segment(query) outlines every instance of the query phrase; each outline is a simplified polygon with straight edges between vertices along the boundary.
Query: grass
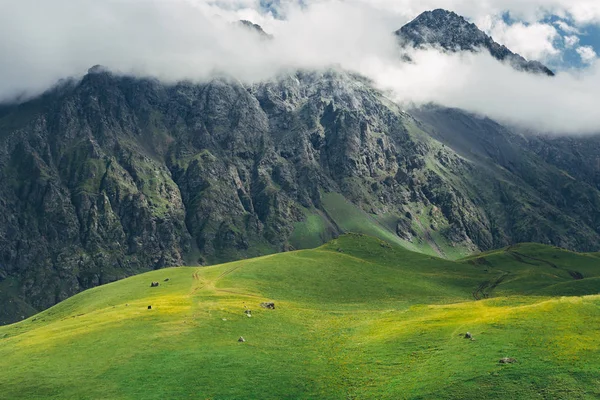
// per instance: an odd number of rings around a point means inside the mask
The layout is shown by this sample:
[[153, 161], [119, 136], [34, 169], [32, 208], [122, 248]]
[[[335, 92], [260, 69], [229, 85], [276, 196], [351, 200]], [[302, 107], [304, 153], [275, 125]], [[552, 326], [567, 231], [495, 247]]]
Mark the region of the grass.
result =
[[562, 296], [598, 294], [600, 287], [595, 284], [600, 276], [600, 264], [598, 259], [589, 255], [575, 253], [554, 247], [537, 244], [528, 243], [466, 258], [465, 262], [475, 265], [497, 275], [506, 275], [501, 285], [496, 291], [496, 295], [509, 295], [516, 294]]
[[346, 233], [351, 232], [360, 233], [376, 237], [391, 243], [398, 244], [409, 250], [416, 251], [426, 254], [433, 255], [437, 253], [426, 243], [412, 243], [402, 239], [395, 233], [393, 225], [397, 220], [397, 216], [392, 215], [384, 216], [383, 215], [377, 216], [369, 214], [359, 208], [350, 202], [339, 193], [331, 192], [323, 194], [322, 199], [324, 209], [331, 220], [335, 223], [339, 230]]
[[[350, 202], [339, 193], [332, 192], [323, 194], [322, 199], [323, 207], [327, 215], [335, 224], [340, 231], [346, 233], [351, 232], [360, 233], [376, 237], [391, 243], [398, 244], [409, 250], [429, 255], [455, 260], [469, 254], [469, 250], [461, 246], [453, 247], [445, 237], [438, 231], [431, 231], [428, 227], [430, 223], [429, 217], [424, 214], [431, 210], [423, 209], [414, 210], [415, 219], [419, 217], [420, 223], [413, 222], [413, 228], [419, 235], [411, 242], [400, 238], [396, 233], [396, 225], [401, 217], [393, 213], [378, 215], [369, 214]], [[308, 217], [304, 222], [298, 224], [292, 238], [292, 243], [298, 242], [298, 237], [311, 239], [312, 246], [301, 246], [296, 248], [305, 248], [318, 246], [318, 238], [327, 235], [328, 231], [322, 222], [310, 234], [304, 233], [317, 224]]]
[[[455, 262], [413, 252], [373, 237], [351, 234], [339, 238], [319, 248], [262, 257], [206, 268], [177, 268], [155, 271], [86, 291], [27, 320], [0, 328], [0, 397], [8, 399], [32, 398], [141, 399], [187, 398], [212, 399], [363, 399], [425, 399], [506, 398], [591, 399], [600, 397], [600, 335], [600, 298], [597, 287], [600, 268], [598, 258], [545, 246], [529, 244], [479, 255]], [[508, 277], [488, 290], [488, 299], [475, 301], [472, 294], [483, 283], [501, 276]], [[264, 301], [275, 301], [276, 310], [265, 310], [258, 305]], [[516, 357], [517, 364], [499, 365], [499, 358]], [[568, 273], [574, 269], [585, 276], [577, 281]], [[463, 339], [465, 331], [473, 333], [474, 341]], [[243, 313], [246, 307], [252, 309], [251, 319]], [[159, 288], [150, 288], [151, 281], [160, 281]], [[237, 343], [241, 335], [247, 342]]]
[[320, 246], [321, 244], [330, 240], [335, 236], [335, 229], [323, 215], [319, 210], [305, 210], [305, 217], [304, 221], [298, 222], [294, 225], [294, 230], [290, 238], [290, 242], [295, 249], [308, 249]]

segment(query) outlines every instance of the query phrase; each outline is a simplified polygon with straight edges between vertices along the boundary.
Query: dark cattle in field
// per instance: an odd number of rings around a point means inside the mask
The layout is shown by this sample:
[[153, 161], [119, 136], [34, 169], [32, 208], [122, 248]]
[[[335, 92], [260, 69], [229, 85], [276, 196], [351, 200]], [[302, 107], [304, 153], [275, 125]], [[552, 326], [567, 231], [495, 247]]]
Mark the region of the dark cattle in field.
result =
[[261, 307], [268, 309], [274, 310], [275, 308], [275, 303], [271, 302], [264, 302], [266, 303], [261, 303]]

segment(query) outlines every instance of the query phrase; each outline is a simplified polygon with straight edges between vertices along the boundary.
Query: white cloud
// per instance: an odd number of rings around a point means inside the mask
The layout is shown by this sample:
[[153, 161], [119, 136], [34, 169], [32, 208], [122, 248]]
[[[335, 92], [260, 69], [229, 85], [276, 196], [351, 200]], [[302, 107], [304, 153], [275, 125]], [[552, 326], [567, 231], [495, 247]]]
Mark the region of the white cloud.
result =
[[[230, 74], [247, 81], [268, 78], [285, 69], [318, 67], [326, 65], [357, 65], [375, 56], [394, 53], [395, 43], [388, 26], [378, 23], [380, 14], [368, 8], [335, 1], [313, 5], [307, 12], [296, 6], [288, 9], [288, 21], [272, 23], [277, 39], [267, 43], [230, 21], [238, 19], [238, 13], [248, 11], [244, 8], [237, 9], [237, 3], [227, 9], [214, 9], [214, 6], [179, 0], [148, 0], [142, 1], [98, 0], [54, 0], [40, 3], [36, 0], [18, 0], [0, 12], [0, 49], [4, 61], [0, 65], [0, 97], [6, 98], [23, 92], [35, 93], [48, 87], [62, 77], [82, 74], [92, 65], [100, 64], [125, 73], [155, 76], [166, 81], [185, 79], [204, 80], [216, 71]], [[213, 16], [217, 10], [221, 18]]]
[[[191, 0], [49, 0], [42, 2], [36, 0], [0, 1], [0, 96], [5, 98], [23, 91], [34, 93], [47, 88], [60, 78], [84, 73], [91, 65], [100, 64], [125, 73], [154, 76], [168, 82], [186, 79], [200, 81], [209, 79], [215, 71], [230, 74], [245, 82], [269, 79], [298, 68], [322, 68], [337, 66], [360, 73], [372, 79], [376, 85], [404, 104], [421, 104], [433, 102], [450, 107], [457, 107], [534, 129], [566, 133], [600, 132], [600, 116], [594, 108], [600, 101], [600, 64], [594, 63], [577, 77], [564, 72], [553, 78], [518, 72], [484, 54], [442, 54], [433, 50], [415, 52], [413, 64], [400, 63], [391, 31], [400, 27], [399, 14], [382, 7], [383, 0], [365, 6], [362, 0], [346, 1], [324, 0], [304, 8], [289, 4], [285, 5], [286, 21], [277, 20], [272, 15], [256, 12], [257, 0], [214, 2]], [[530, 57], [553, 54], [552, 40], [557, 36], [555, 28], [546, 24], [506, 25], [501, 32], [508, 45]], [[276, 35], [273, 41], [262, 41], [231, 21], [244, 17], [265, 25], [266, 30]], [[411, 12], [422, 7], [422, 2], [397, 0], [412, 5]], [[477, 4], [468, 0], [456, 1], [462, 7]], [[592, 54], [581, 46], [582, 57]], [[485, 8], [494, 1], [476, 3]], [[527, 38], [531, 43], [520, 43], [520, 38]]]
[[581, 46], [576, 49], [577, 52], [580, 56], [583, 62], [588, 64], [593, 63], [596, 59], [597, 55], [594, 49], [590, 46]]
[[578, 36], [574, 35], [570, 36], [566, 36], [563, 38], [565, 43], [565, 46], [568, 48], [572, 48], [579, 44], [580, 40], [580, 39]]
[[568, 24], [567, 22], [563, 21], [558, 21], [555, 23], [564, 33], [576, 35], [580, 35], [581, 33], [578, 29]]
[[[473, 20], [478, 20], [489, 15], [498, 17], [509, 11], [512, 18], [529, 23], [537, 22], [548, 16], [555, 15], [571, 21], [577, 26], [590, 23], [600, 23], [600, 1], [596, 0], [339, 0], [385, 11], [391, 19], [392, 15], [400, 25], [415, 17], [423, 11], [439, 8], [450, 9]], [[211, 7], [225, 9], [232, 11], [248, 9], [258, 9], [260, 0], [186, 0], [189, 2], [204, 7]], [[289, 8], [294, 8], [300, 0], [280, 0], [278, 8], [282, 14], [286, 14]], [[309, 5], [329, 2], [329, 0], [302, 0], [303, 4]]]
[[395, 100], [408, 106], [426, 104], [431, 102], [450, 107], [460, 108], [489, 117], [498, 121], [540, 131], [559, 134], [578, 133], [600, 133], [600, 115], [594, 110], [600, 99], [600, 66], [596, 65], [581, 75], [575, 76], [568, 73], [561, 73], [552, 78], [520, 72], [506, 65], [499, 63], [487, 54], [442, 54], [436, 51], [417, 51], [411, 56], [416, 63], [407, 65], [381, 64], [366, 73], [375, 78], [381, 88], [388, 91]]
[[576, 23], [582, 24], [589, 23], [596, 23], [600, 22], [600, 3], [596, 0], [553, 0], [561, 5], [566, 10]]
[[[361, 3], [409, 19], [413, 18], [423, 11], [438, 8], [451, 9], [474, 20], [478, 20], [486, 15], [501, 16], [506, 12], [510, 12], [512, 18], [529, 23], [537, 22], [549, 16], [554, 15], [570, 20], [577, 26], [590, 23], [600, 23], [600, 1], [596, 0], [346, 0], [355, 3]], [[328, 0], [302, 0], [306, 3], [324, 2]], [[297, 0], [282, 0], [283, 5]]]
[[513, 51], [520, 54], [528, 59], [537, 60], [545, 60], [558, 55], [560, 52], [554, 45], [555, 40], [559, 37], [557, 30], [551, 24], [535, 23], [526, 25], [520, 22], [509, 25], [502, 20], [495, 20], [489, 28], [489, 32], [496, 41], [506, 46]]

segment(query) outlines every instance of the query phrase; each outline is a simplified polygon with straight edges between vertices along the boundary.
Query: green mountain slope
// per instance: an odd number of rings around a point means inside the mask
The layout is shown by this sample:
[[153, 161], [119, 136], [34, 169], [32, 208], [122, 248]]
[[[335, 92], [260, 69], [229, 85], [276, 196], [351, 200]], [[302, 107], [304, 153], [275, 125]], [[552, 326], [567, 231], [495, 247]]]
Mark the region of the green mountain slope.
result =
[[[595, 398], [600, 394], [597, 375], [599, 362], [600, 297], [592, 289], [600, 274], [598, 258], [539, 245], [523, 245], [454, 262], [412, 252], [368, 236], [345, 235], [320, 248], [262, 257], [206, 268], [174, 268], [155, 271], [85, 291], [25, 321], [0, 328], [1, 398], [77, 398], [146, 399], [183, 398], [246, 399], [315, 398], [338, 399], [356, 398], [423, 399], [478, 398]], [[484, 291], [489, 299], [474, 301], [483, 283], [507, 276]], [[502, 365], [497, 362], [504, 357], [517, 358], [516, 364]], [[275, 310], [260, 308], [260, 302], [275, 301]], [[575, 280], [568, 271], [578, 271], [584, 278]], [[476, 340], [463, 339], [468, 330]], [[247, 307], [253, 311], [249, 319], [244, 312]], [[149, 287], [156, 280], [160, 287]]]
[[[600, 240], [600, 192], [585, 170], [566, 172], [563, 165], [550, 163], [551, 144], [535, 147], [510, 130], [488, 120], [454, 110], [402, 110], [364, 78], [348, 72], [332, 70], [293, 73], [270, 81], [247, 86], [233, 79], [217, 79], [197, 84], [186, 82], [169, 85], [153, 80], [118, 76], [102, 69], [93, 69], [79, 82], [68, 82], [29, 102], [0, 108], [0, 242], [0, 324], [17, 321], [82, 291], [145, 271], [179, 265], [209, 265], [280, 252], [318, 246], [346, 232], [363, 232], [426, 254], [452, 259], [521, 242], [547, 243], [579, 251], [598, 251]], [[566, 146], [560, 159], [578, 158], [571, 146]]]
[[[23, 319], [87, 289], [150, 270], [179, 265], [210, 265], [292, 250], [317, 247], [346, 232], [362, 232], [428, 255], [451, 259], [523, 242], [538, 242], [586, 252], [600, 249], [600, 138], [548, 137], [529, 134], [465, 112], [431, 106], [405, 110], [363, 76], [337, 69], [291, 71], [266, 81], [245, 84], [232, 77], [220, 77], [201, 82], [168, 83], [111, 73], [109, 68], [95, 66], [81, 80], [65, 80], [41, 96], [16, 104], [0, 104], [0, 325]], [[487, 48], [493, 56], [522, 70], [552, 73], [539, 63], [530, 63], [496, 43], [476, 27], [454, 13], [440, 10], [425, 13], [397, 33], [417, 45], [436, 44], [450, 51]], [[244, 25], [269, 40], [261, 28], [243, 20]]]

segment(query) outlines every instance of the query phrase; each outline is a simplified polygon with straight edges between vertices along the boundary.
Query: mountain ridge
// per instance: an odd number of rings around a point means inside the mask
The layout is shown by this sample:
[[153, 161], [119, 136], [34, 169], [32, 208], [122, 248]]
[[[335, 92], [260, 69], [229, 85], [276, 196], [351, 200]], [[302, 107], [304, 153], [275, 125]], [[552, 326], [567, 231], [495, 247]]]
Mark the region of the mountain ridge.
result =
[[476, 51], [482, 48], [486, 49], [493, 57], [500, 61], [507, 62], [515, 68], [523, 71], [554, 76], [554, 72], [538, 61], [529, 61], [518, 54], [514, 53], [504, 46], [497, 43], [474, 24], [469, 22], [463, 17], [453, 12], [442, 9], [424, 12], [394, 33], [400, 40], [418, 47], [429, 45], [439, 46], [447, 51]]
[[94, 67], [80, 82], [70, 82], [28, 102], [0, 109], [0, 297], [0, 322], [11, 322], [48, 307], [80, 291], [144, 271], [176, 265], [206, 265], [294, 249], [314, 247], [345, 232], [359, 231], [435, 256], [457, 258], [473, 252], [503, 247], [514, 243], [536, 241], [584, 251], [597, 251], [600, 245], [600, 214], [589, 210], [600, 210], [599, 181], [589, 176], [587, 167], [560, 161], [578, 158], [578, 147], [535, 138], [525, 141], [507, 126], [457, 110], [441, 109], [402, 110], [357, 74], [337, 70], [302, 71], [248, 86], [232, 79], [220, 78], [197, 84], [188, 82], [166, 85], [157, 80], [119, 76]]
[[272, 39], [273, 35], [266, 33], [261, 26], [252, 22], [248, 20], [240, 20], [239, 23], [241, 26], [249, 30], [259, 34], [261, 38], [266, 39]]

